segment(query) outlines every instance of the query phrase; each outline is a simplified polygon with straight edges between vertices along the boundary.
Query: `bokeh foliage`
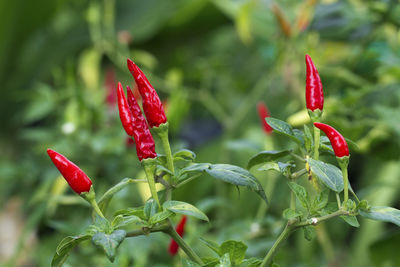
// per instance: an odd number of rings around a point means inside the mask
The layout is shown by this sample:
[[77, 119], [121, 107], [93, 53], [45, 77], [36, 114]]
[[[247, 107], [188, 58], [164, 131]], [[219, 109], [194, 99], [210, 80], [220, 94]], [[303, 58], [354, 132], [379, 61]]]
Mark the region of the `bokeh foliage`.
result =
[[[285, 120], [299, 128], [309, 120], [304, 110], [305, 53], [310, 54], [319, 69], [326, 97], [325, 120], [358, 144], [351, 150], [350, 180], [358, 194], [376, 205], [399, 206], [400, 170], [399, 158], [400, 140], [400, 6], [396, 0], [374, 1], [317, 1], [217, 0], [139, 1], [117, 0], [89, 1], [27, 1], [0, 1], [0, 117], [2, 122], [0, 145], [0, 205], [5, 215], [12, 200], [19, 200], [17, 209], [23, 216], [19, 246], [15, 250], [12, 260], [33, 262], [33, 266], [48, 266], [57, 244], [63, 236], [77, 234], [88, 225], [90, 219], [88, 206], [68, 189], [47, 157], [45, 150], [50, 147], [64, 154], [79, 165], [93, 179], [98, 193], [124, 178], [143, 176], [133, 147], [126, 146], [125, 134], [119, 122], [113, 94], [117, 80], [132, 86], [133, 81], [125, 66], [126, 58], [130, 57], [143, 68], [163, 100], [167, 101], [167, 111], [173, 132], [171, 137], [174, 148], [188, 147], [198, 154], [197, 162], [232, 163], [245, 167], [250, 156], [266, 147], [286, 148], [291, 146], [278, 136], [265, 137], [259, 124], [255, 107], [258, 100], [266, 101], [273, 117]], [[281, 213], [288, 204], [288, 192], [283, 178], [255, 173], [264, 182], [271, 204], [266, 217], [255, 218], [260, 200], [244, 189], [239, 195], [237, 190], [204, 177], [178, 190], [173, 197], [198, 205], [210, 216], [211, 224], [189, 220], [186, 240], [204, 256], [211, 252], [197, 240], [201, 235], [220, 243], [228, 239], [242, 240], [248, 245], [247, 256], [262, 257], [271, 245], [282, 224]], [[399, 265], [399, 231], [392, 226], [372, 221], [361, 220], [361, 229], [354, 230], [344, 223], [334, 222], [326, 224], [335, 252], [343, 266]], [[168, 239], [163, 235], [127, 239], [120, 248], [115, 266], [167, 266], [180, 261], [168, 257], [166, 250]], [[327, 262], [317, 240], [309, 242], [302, 239], [301, 232], [288, 241], [277, 257], [282, 266], [298, 266], [300, 261], [308, 266], [320, 266]], [[109, 266], [107, 259], [84, 243], [68, 260], [70, 266]], [[134, 186], [120, 193], [112, 203], [114, 209], [142, 204], [147, 195], [142, 187]], [[31, 233], [35, 234], [28, 252], [23, 247]], [[274, 192], [268, 191], [276, 179]]]

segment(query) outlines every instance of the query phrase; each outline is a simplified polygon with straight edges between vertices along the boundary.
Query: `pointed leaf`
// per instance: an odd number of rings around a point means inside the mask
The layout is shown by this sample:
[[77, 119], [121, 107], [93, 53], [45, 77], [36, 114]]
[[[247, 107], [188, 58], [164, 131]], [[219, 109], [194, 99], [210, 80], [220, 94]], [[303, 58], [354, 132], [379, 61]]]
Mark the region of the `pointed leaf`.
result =
[[340, 216], [340, 218], [342, 218], [345, 222], [354, 227], [358, 228], [360, 225], [356, 217], [354, 216]]
[[105, 234], [106, 233], [100, 232], [96, 233], [92, 238], [92, 242], [105, 253], [109, 260], [112, 262], [114, 261], [116, 255], [116, 251], [119, 246], [125, 238], [126, 234], [127, 233], [123, 230], [117, 230], [115, 231], [109, 235]]
[[292, 182], [288, 182], [288, 184], [291, 190], [295, 193], [296, 197], [300, 202], [302, 206], [308, 210], [309, 210], [310, 205], [308, 197], [308, 194], [306, 190], [303, 186], [296, 184], [298, 183]]
[[164, 202], [163, 207], [166, 209], [175, 213], [182, 214], [195, 217], [202, 220], [209, 221], [208, 217], [201, 211], [199, 209], [192, 205], [188, 203], [179, 201], [175, 201], [171, 200], [172, 201], [168, 201]]
[[234, 265], [239, 265], [243, 260], [245, 256], [245, 253], [247, 249], [247, 245], [240, 241], [229, 240], [222, 243], [220, 247], [220, 250], [222, 254], [228, 253], [230, 258], [230, 262]]
[[287, 123], [286, 122], [273, 118], [269, 117], [265, 119], [270, 126], [277, 132], [286, 136], [287, 136], [296, 142], [301, 144], [302, 142], [302, 140], [297, 138], [294, 132], [293, 133], [293, 128]]
[[71, 250], [77, 245], [81, 242], [87, 240], [91, 238], [91, 235], [87, 235], [73, 236], [69, 236], [64, 238], [59, 244], [56, 249], [56, 253], [53, 257], [51, 264], [52, 267], [61, 267], [68, 257]]
[[366, 218], [379, 221], [390, 222], [397, 225], [398, 226], [400, 226], [400, 210], [391, 207], [381, 206], [375, 206], [371, 207], [369, 211], [365, 210], [361, 210], [359, 211], [360, 215]]
[[239, 186], [244, 186], [255, 192], [268, 204], [268, 201], [262, 186], [260, 183], [251, 173], [244, 169], [237, 166], [226, 164], [215, 164], [211, 165], [209, 169], [206, 169], [206, 172], [213, 177], [220, 180]]
[[340, 170], [340, 169], [333, 165], [325, 163], [321, 161], [312, 159], [313, 158], [308, 158], [307, 161], [309, 163], [311, 170], [327, 187], [336, 192], [339, 193], [343, 190], [344, 186], [342, 174]]
[[256, 165], [267, 162], [276, 160], [290, 154], [291, 150], [285, 150], [277, 151], [273, 150], [271, 151], [264, 151], [260, 152], [252, 157], [249, 161], [247, 165], [247, 169], [249, 169]]

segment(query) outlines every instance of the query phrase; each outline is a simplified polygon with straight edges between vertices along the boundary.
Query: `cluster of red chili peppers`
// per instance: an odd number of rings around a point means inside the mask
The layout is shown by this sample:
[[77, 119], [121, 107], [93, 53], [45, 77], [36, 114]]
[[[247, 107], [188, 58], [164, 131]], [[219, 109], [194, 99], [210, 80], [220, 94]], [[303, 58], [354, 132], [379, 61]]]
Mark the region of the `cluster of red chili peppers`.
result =
[[[157, 93], [144, 74], [136, 64], [128, 58], [127, 62], [128, 68], [135, 80], [138, 90], [143, 101], [143, 111], [146, 117], [146, 120], [143, 115], [140, 107], [131, 89], [127, 85], [127, 99], [125, 96], [124, 90], [121, 83], [118, 83], [117, 90], [118, 109], [121, 122], [127, 134], [136, 145], [137, 156], [140, 161], [144, 163], [145, 171], [149, 165], [154, 164], [149, 161], [144, 162], [144, 160], [149, 160], [157, 157], [155, 150], [155, 143], [149, 128], [161, 128], [160, 135], [165, 134], [164, 129], [168, 130], [167, 120], [162, 103]], [[55, 165], [60, 172], [74, 191], [89, 201], [94, 205], [100, 216], [103, 216], [99, 210], [94, 200], [94, 192], [91, 181], [85, 173], [80, 168], [70, 161], [64, 156], [48, 148], [48, 154]], [[154, 184], [153, 173], [148, 176], [149, 184], [153, 197], [159, 203]], [[177, 226], [176, 230], [179, 235], [183, 236], [184, 229], [187, 218], [185, 215]], [[179, 247], [177, 243], [172, 240], [168, 251], [174, 256], [177, 252]]]

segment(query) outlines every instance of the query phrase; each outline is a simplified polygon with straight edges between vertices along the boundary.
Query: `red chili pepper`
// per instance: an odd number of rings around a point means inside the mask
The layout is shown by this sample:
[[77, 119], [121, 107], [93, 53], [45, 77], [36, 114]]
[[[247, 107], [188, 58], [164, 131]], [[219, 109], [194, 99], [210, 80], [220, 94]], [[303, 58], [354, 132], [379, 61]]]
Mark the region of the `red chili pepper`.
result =
[[[187, 219], [187, 215], [183, 216], [179, 222], [176, 227], [176, 231], [182, 238], [184, 234], [184, 230]], [[176, 242], [175, 240], [171, 239], [169, 246], [168, 251], [171, 256], [173, 256], [178, 252], [179, 246]]]
[[259, 103], [258, 101], [257, 108], [259, 117], [263, 126], [264, 132], [267, 134], [271, 134], [273, 130], [271, 126], [266, 122], [265, 118], [270, 117], [270, 114], [266, 105], [261, 101]]
[[91, 180], [88, 177], [80, 168], [70, 161], [64, 156], [50, 149], [47, 149], [47, 152], [52, 161], [59, 171], [63, 176], [70, 186], [76, 193], [80, 194], [84, 192], [89, 192], [92, 184]]
[[322, 111], [324, 102], [323, 87], [317, 70], [310, 56], [306, 54], [305, 58], [306, 64], [306, 103], [307, 109], [313, 111], [317, 109]]
[[127, 59], [128, 68], [133, 76], [137, 85], [143, 100], [143, 110], [148, 122], [151, 127], [158, 127], [159, 125], [168, 122], [161, 102], [157, 94], [157, 93], [144, 74], [140, 69], [134, 62], [129, 59]]
[[155, 158], [157, 155], [155, 151], [155, 143], [148, 126], [145, 119], [142, 114], [140, 107], [137, 102], [129, 86], [127, 86], [127, 91], [128, 103], [133, 119], [132, 123], [133, 129], [133, 135], [136, 145], [136, 149], [139, 160], [141, 161], [148, 158]]
[[133, 136], [134, 134], [133, 119], [127, 100], [126, 100], [124, 92], [121, 83], [118, 83], [117, 96], [118, 94], [118, 103], [119, 113], [120, 119], [124, 128], [126, 132], [129, 136]]
[[329, 139], [333, 148], [335, 155], [340, 158], [341, 157], [349, 156], [349, 151], [347, 143], [344, 138], [337, 130], [330, 126], [326, 124], [320, 123], [314, 123], [314, 125], [325, 133]]

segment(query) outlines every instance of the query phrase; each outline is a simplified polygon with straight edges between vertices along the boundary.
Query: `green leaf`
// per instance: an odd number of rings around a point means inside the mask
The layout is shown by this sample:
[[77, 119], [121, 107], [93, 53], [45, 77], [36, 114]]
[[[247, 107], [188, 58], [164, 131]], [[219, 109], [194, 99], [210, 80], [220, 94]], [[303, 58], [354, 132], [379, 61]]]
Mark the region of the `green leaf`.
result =
[[158, 205], [154, 199], [152, 198], [150, 198], [145, 204], [144, 209], [144, 213], [146, 217], [146, 219], [150, 219], [152, 216], [158, 212]]
[[230, 258], [230, 262], [234, 265], [239, 265], [243, 260], [245, 256], [245, 253], [247, 249], [247, 245], [240, 241], [229, 240], [224, 242], [220, 245], [220, 249], [221, 253], [226, 255], [226, 253], [228, 253]]
[[182, 267], [201, 267], [201, 265], [197, 264], [197, 263], [187, 259], [183, 258], [181, 260], [182, 263]]
[[222, 257], [221, 256], [219, 263], [214, 267], [229, 267], [233, 266], [231, 264], [230, 257], [229, 253], [224, 254]]
[[85, 234], [86, 235], [73, 236], [69, 236], [64, 238], [59, 244], [56, 249], [56, 252], [53, 257], [51, 264], [52, 267], [61, 267], [68, 257], [71, 250], [77, 245], [81, 242], [87, 240], [91, 238], [91, 235]]
[[400, 210], [391, 207], [381, 206], [375, 206], [371, 207], [369, 211], [365, 210], [359, 210], [360, 215], [366, 218], [379, 221], [390, 222], [397, 225], [398, 226], [400, 226]]
[[175, 201], [171, 200], [172, 201], [168, 201], [164, 202], [163, 207], [166, 209], [175, 213], [182, 214], [195, 217], [199, 219], [204, 220], [208, 222], [209, 220], [208, 218], [204, 213], [194, 206], [188, 203], [179, 201]]
[[308, 126], [304, 124], [304, 144], [307, 152], [310, 152], [311, 150], [312, 145], [313, 141], [313, 139], [312, 135]]
[[283, 211], [283, 217], [288, 220], [289, 220], [293, 219], [302, 215], [301, 213], [297, 212], [294, 210], [290, 208], [288, 208]]
[[307, 190], [302, 186], [297, 184], [298, 183], [292, 182], [288, 182], [288, 184], [291, 190], [295, 193], [296, 197], [300, 202], [302, 206], [308, 210], [309, 210], [310, 206]]
[[219, 244], [213, 241], [205, 239], [201, 237], [200, 236], [200, 241], [201, 241], [207, 246], [215, 252], [218, 254], [216, 255], [222, 256], [222, 255]]
[[148, 218], [146, 216], [144, 212], [144, 207], [139, 207], [141, 208], [130, 208], [119, 210], [113, 215], [116, 216], [121, 215], [125, 217], [128, 216], [136, 216], [143, 220], [147, 220]]
[[174, 161], [175, 160], [187, 160], [192, 161], [196, 158], [196, 154], [192, 151], [185, 149], [181, 149], [173, 154]]
[[244, 186], [255, 192], [268, 204], [268, 201], [262, 186], [260, 183], [251, 173], [244, 169], [237, 166], [226, 164], [215, 164], [211, 165], [209, 169], [206, 169], [206, 172], [213, 177], [220, 180], [239, 186]]
[[285, 163], [281, 162], [278, 162], [278, 164], [280, 171], [285, 177], [289, 177], [289, 176], [292, 172], [292, 168], [294, 168], [297, 166], [291, 161]]
[[319, 193], [314, 200], [312, 204], [312, 208], [315, 212], [316, 211], [323, 209], [327, 204], [328, 203], [330, 190], [326, 188], [320, 192]]
[[94, 245], [95, 245], [104, 252], [110, 261], [113, 262], [115, 258], [117, 249], [124, 239], [125, 239], [126, 233], [124, 230], [116, 230], [109, 235], [105, 234], [106, 233], [100, 232], [96, 233], [92, 238], [92, 241]]
[[294, 132], [293, 133], [293, 128], [287, 123], [286, 122], [273, 118], [269, 117], [265, 119], [270, 126], [277, 132], [286, 136], [290, 138], [296, 142], [301, 144], [302, 142], [302, 140], [297, 138]]
[[262, 261], [262, 260], [255, 258], [249, 258], [251, 259], [247, 259], [243, 260], [242, 265], [240, 266], [247, 267], [259, 267], [261, 265]]
[[149, 222], [152, 225], [159, 223], [163, 221], [172, 215], [174, 213], [168, 210], [164, 210], [164, 211], [159, 212], [150, 217]]
[[333, 165], [325, 163], [321, 161], [312, 159], [313, 158], [308, 158], [307, 161], [309, 163], [311, 170], [327, 187], [336, 192], [339, 193], [343, 190], [344, 186], [342, 174], [340, 170], [340, 169]]
[[111, 223], [113, 229], [118, 229], [118, 228], [126, 226], [133, 223], [141, 225], [145, 225], [147, 223], [137, 216], [133, 215], [129, 216], [117, 215], [113, 220]]
[[247, 169], [249, 169], [256, 165], [267, 162], [276, 160], [290, 154], [291, 150], [285, 150], [277, 151], [273, 150], [271, 151], [263, 151], [258, 153], [252, 157], [250, 159], [247, 165]]
[[303, 227], [304, 238], [309, 241], [310, 241], [316, 236], [316, 232], [314, 228], [315, 227], [310, 226], [307, 226]]
[[347, 223], [351, 226], [358, 228], [360, 225], [356, 217], [354, 216], [340, 216], [340, 218], [341, 218]]
[[256, 170], [261, 171], [265, 171], [274, 170], [278, 172], [280, 172], [281, 171], [279, 166], [277, 162], [268, 162], [266, 163]]

